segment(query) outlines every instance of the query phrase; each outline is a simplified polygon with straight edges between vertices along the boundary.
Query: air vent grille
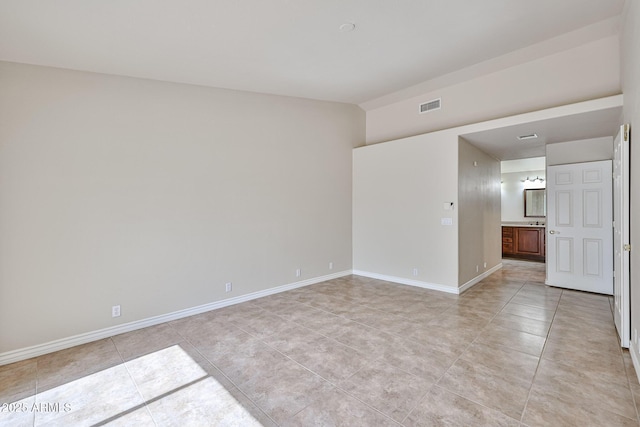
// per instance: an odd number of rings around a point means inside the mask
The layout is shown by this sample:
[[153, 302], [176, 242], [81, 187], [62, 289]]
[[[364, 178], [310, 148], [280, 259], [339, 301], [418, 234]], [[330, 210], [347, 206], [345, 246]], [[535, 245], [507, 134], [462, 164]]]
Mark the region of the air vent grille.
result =
[[430, 112], [432, 111], [441, 109], [441, 98], [440, 98], [433, 100], [422, 103], [419, 106], [419, 113], [423, 113]]
[[523, 140], [534, 139], [538, 138], [538, 135], [536, 133], [532, 133], [532, 134], [523, 135], [516, 137], [520, 140]]

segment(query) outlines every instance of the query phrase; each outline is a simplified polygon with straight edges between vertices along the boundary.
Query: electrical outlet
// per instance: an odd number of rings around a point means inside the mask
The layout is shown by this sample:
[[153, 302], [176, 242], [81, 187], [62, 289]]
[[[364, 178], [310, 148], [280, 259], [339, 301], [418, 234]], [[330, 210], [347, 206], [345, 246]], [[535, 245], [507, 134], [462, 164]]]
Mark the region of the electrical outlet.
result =
[[301, 275], [301, 269], [297, 268], [299, 269], [296, 269], [296, 277], [300, 277]]
[[487, 267], [487, 262], [484, 262], [484, 269], [488, 268]]
[[413, 271], [413, 276], [418, 276], [418, 268], [414, 268]]
[[477, 265], [476, 267], [476, 271], [478, 274], [479, 270], [479, 265]]
[[112, 306], [112, 317], [119, 317], [121, 314], [121, 306], [119, 305], [114, 305], [116, 306]]
[[332, 270], [333, 268], [333, 262], [329, 262], [329, 269]]
[[232, 290], [232, 282], [227, 282], [225, 285], [225, 292], [231, 292]]
[[637, 330], [638, 329], [634, 328], [634, 341], [637, 345], [638, 341], [638, 335]]

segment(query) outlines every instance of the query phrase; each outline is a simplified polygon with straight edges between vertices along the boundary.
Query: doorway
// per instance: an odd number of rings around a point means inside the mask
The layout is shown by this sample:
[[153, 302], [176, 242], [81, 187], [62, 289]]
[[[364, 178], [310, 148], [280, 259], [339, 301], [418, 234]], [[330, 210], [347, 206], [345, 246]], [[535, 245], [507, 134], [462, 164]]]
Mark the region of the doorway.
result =
[[545, 157], [538, 157], [529, 159], [501, 161], [501, 211], [502, 233], [502, 258], [514, 258], [545, 263], [546, 253], [546, 237], [545, 233], [546, 217], [546, 184]]

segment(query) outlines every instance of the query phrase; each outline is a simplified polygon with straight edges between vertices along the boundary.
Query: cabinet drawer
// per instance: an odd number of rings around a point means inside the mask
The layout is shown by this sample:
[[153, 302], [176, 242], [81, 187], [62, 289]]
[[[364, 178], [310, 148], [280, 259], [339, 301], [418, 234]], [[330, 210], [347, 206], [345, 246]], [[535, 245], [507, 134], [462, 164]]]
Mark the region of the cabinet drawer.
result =
[[512, 253], [514, 252], [512, 243], [509, 243], [503, 242], [502, 248], [502, 252], [505, 253]]

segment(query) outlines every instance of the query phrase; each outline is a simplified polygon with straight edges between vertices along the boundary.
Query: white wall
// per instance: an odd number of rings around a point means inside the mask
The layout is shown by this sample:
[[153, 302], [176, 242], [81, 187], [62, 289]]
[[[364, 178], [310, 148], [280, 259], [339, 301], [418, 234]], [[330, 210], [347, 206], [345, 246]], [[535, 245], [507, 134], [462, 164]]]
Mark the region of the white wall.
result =
[[[367, 111], [366, 130], [366, 144], [371, 144], [463, 125], [607, 96], [620, 93], [620, 71], [619, 40], [617, 36], [609, 36], [583, 45], [494, 72], [464, 82], [428, 92], [412, 98], [376, 108]], [[419, 103], [442, 97], [442, 110], [418, 115]]]
[[[364, 114], [357, 106], [240, 92], [0, 62], [0, 252], [0, 353], [299, 281], [351, 269], [352, 148], [364, 142]], [[111, 319], [111, 305], [121, 304], [122, 317]], [[233, 282], [233, 293], [224, 293], [224, 282]], [[296, 278], [295, 269], [300, 268], [303, 276]]]
[[527, 182], [522, 182], [528, 177], [532, 178], [539, 177], [546, 180], [545, 169], [540, 170], [533, 170], [505, 173], [501, 174], [502, 179], [501, 190], [501, 214], [502, 222], [521, 222], [544, 221], [544, 218], [528, 218], [524, 216], [524, 190], [535, 188], [546, 188], [546, 182], [537, 182], [533, 183]]
[[605, 160], [613, 159], [613, 137], [597, 138], [559, 143], [550, 144], [546, 145], [546, 158], [547, 166]]
[[[631, 223], [630, 232], [631, 244], [633, 249], [630, 253], [631, 265], [631, 321], [632, 339], [634, 335], [633, 331], [640, 330], [640, 250], [640, 224], [637, 220], [640, 209], [640, 197], [635, 197], [640, 187], [640, 174], [638, 170], [640, 166], [640, 151], [632, 147], [640, 141], [640, 42], [640, 2], [628, 0], [625, 4], [625, 16], [621, 41], [622, 83], [624, 98], [623, 114], [625, 123], [629, 123], [631, 128], [631, 194]], [[640, 372], [640, 348], [638, 341], [633, 341], [632, 346], [636, 372]]]
[[536, 170], [544, 170], [546, 163], [545, 157], [535, 157], [533, 158], [528, 158], [522, 159], [501, 161], [501, 173], [506, 173], [527, 171]]
[[459, 225], [458, 242], [459, 251], [458, 258], [458, 285], [462, 286], [501, 263], [501, 216], [500, 183], [500, 162], [464, 140], [460, 137], [459, 142], [458, 171], [459, 180], [458, 191]]

